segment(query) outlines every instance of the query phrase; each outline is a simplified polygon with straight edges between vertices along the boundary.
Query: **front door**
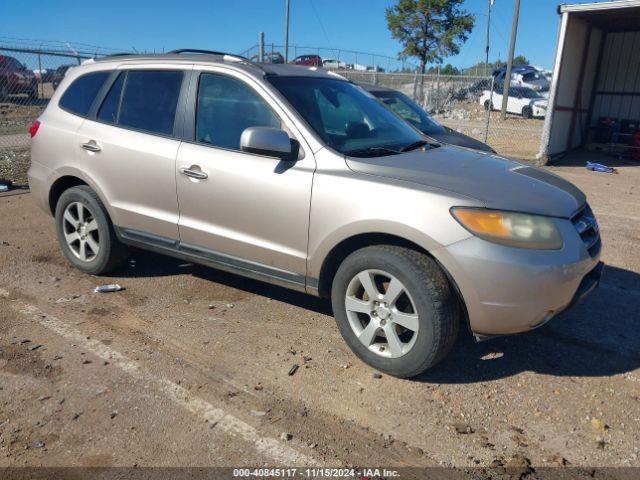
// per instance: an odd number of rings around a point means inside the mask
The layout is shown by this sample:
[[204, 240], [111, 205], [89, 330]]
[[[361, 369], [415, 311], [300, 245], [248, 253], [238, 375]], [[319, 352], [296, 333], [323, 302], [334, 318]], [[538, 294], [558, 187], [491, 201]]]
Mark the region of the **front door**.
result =
[[[177, 188], [180, 211], [179, 225], [181, 248], [188, 252], [232, 267], [241, 271], [251, 271], [275, 279], [304, 286], [312, 179], [316, 163], [308, 148], [304, 157], [296, 162], [290, 162], [240, 151], [240, 137], [245, 128], [256, 126], [267, 126], [285, 129], [293, 137], [291, 125], [283, 121], [283, 113], [267, 93], [238, 74], [203, 71], [191, 87], [195, 93], [191, 99], [195, 104], [192, 137], [180, 145], [177, 162]], [[189, 177], [184, 170], [192, 171]]]

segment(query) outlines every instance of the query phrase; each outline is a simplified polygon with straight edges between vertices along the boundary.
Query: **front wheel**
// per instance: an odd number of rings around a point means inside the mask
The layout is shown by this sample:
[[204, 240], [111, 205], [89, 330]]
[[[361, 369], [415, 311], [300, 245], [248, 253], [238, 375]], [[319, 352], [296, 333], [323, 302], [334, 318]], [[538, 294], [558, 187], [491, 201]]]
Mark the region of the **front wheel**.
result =
[[531, 107], [529, 106], [524, 106], [522, 112], [522, 116], [527, 119], [531, 119], [533, 116], [533, 111]]
[[67, 259], [77, 268], [83, 272], [95, 275], [106, 273], [118, 267], [126, 258], [128, 252], [126, 246], [120, 243], [116, 236], [115, 231], [107, 212], [101, 201], [92, 189], [84, 184], [65, 190], [56, 204], [55, 218], [58, 241]]
[[381, 245], [364, 248], [353, 253], [344, 260], [337, 272], [332, 285], [332, 306], [339, 329], [346, 342], [359, 358], [376, 369], [397, 377], [411, 377], [417, 375], [438, 363], [451, 349], [458, 332], [461, 314], [458, 300], [445, 274], [434, 260], [425, 254], [402, 247]]
[[493, 109], [493, 106], [491, 101], [489, 100], [485, 100], [484, 105], [485, 111], [488, 111]]

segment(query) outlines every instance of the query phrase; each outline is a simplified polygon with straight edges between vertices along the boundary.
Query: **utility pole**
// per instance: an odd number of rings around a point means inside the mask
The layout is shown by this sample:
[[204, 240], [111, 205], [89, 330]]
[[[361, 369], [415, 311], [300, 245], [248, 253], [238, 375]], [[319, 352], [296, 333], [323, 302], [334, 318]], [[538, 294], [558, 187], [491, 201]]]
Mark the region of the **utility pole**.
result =
[[288, 58], [289, 38], [289, 20], [290, 4], [290, 0], [286, 0], [285, 26], [285, 63], [288, 63]]
[[485, 77], [488, 76], [489, 55], [490, 45], [490, 28], [491, 8], [495, 0], [488, 0], [487, 17], [486, 37], [486, 41], [485, 72]]
[[260, 32], [259, 35], [259, 42], [258, 61], [260, 63], [264, 62], [264, 32]]
[[511, 75], [515, 45], [517, 32], [519, 12], [520, 4], [520, 0], [514, 0], [514, 13], [508, 58], [504, 81], [503, 90], [501, 114], [502, 121], [506, 119], [506, 110], [511, 79]]

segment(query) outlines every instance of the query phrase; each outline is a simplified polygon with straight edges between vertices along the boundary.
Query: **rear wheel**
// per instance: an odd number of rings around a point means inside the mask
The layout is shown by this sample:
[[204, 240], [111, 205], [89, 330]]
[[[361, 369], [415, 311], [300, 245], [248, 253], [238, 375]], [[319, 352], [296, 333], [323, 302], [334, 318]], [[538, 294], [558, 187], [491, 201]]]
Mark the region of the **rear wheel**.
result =
[[366, 363], [379, 370], [398, 377], [408, 377], [415, 376], [438, 363], [448, 352], [454, 343], [460, 323], [460, 310], [458, 301], [444, 273], [432, 258], [422, 253], [402, 247], [380, 245], [364, 248], [353, 253], [344, 260], [335, 276], [332, 287], [332, 304], [335, 317], [341, 334], [354, 353]]
[[491, 101], [489, 100], [485, 100], [484, 105], [485, 111], [488, 111], [493, 109], [493, 106]]
[[126, 247], [120, 243], [116, 236], [115, 231], [105, 208], [100, 200], [90, 187], [82, 185], [67, 189], [57, 202], [55, 216], [58, 240], [67, 259], [77, 268], [86, 273], [98, 275], [105, 273], [119, 266], [126, 258], [128, 252]]

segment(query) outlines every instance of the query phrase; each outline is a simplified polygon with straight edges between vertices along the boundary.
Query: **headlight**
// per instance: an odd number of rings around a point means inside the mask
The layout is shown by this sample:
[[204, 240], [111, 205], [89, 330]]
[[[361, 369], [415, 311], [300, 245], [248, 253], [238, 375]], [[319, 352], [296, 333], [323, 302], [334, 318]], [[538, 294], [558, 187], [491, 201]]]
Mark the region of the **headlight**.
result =
[[562, 237], [552, 218], [535, 215], [478, 208], [453, 207], [451, 212], [455, 219], [464, 227], [475, 235], [488, 241], [514, 247], [534, 249], [556, 250], [562, 248], [563, 244]]

